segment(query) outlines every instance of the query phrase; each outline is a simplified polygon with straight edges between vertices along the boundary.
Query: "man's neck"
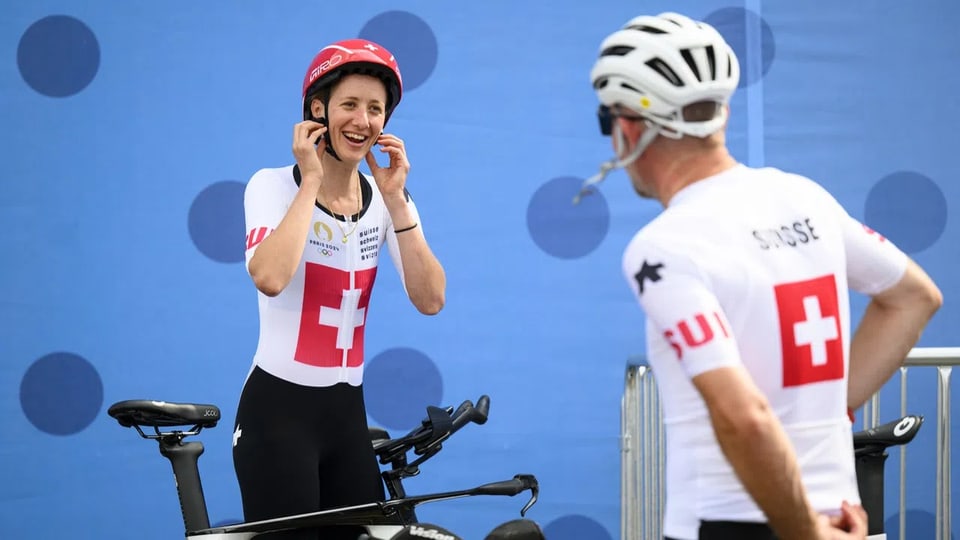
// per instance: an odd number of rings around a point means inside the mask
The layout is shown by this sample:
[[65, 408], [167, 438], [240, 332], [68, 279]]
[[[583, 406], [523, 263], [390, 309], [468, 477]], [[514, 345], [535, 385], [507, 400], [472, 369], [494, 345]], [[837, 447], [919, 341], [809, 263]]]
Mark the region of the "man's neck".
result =
[[736, 161], [723, 145], [718, 147], [707, 151], [691, 152], [682, 157], [668, 160], [658, 175], [660, 187], [657, 197], [665, 208], [675, 195], [684, 188], [694, 183], [721, 173], [737, 165]]

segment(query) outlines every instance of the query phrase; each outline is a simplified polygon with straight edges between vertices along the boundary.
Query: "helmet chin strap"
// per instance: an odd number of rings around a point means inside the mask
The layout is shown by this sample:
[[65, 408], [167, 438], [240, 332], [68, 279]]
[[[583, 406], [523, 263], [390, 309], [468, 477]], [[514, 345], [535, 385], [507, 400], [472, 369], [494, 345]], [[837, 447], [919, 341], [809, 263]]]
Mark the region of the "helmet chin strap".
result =
[[343, 161], [336, 153], [333, 148], [332, 142], [332, 138], [331, 138], [328, 130], [324, 135], [327, 143], [325, 147], [326, 152], [332, 156], [332, 157], [338, 161]]
[[321, 123], [328, 127], [327, 131], [323, 135], [327, 143], [325, 147], [326, 152], [338, 161], [342, 161], [333, 148], [332, 138], [330, 135], [329, 126], [329, 122], [327, 118], [327, 112], [329, 109], [329, 97], [323, 101], [324, 109], [324, 115]]
[[573, 199], [573, 204], [577, 206], [583, 197], [596, 191], [594, 186], [604, 180], [611, 171], [628, 166], [636, 160], [654, 140], [661, 130], [660, 126], [647, 122], [647, 128], [641, 136], [633, 150], [624, 157], [620, 157], [620, 149], [626, 147], [626, 139], [617, 123], [613, 126], [614, 134], [617, 139], [617, 157], [601, 163], [599, 172], [584, 181], [580, 190]]

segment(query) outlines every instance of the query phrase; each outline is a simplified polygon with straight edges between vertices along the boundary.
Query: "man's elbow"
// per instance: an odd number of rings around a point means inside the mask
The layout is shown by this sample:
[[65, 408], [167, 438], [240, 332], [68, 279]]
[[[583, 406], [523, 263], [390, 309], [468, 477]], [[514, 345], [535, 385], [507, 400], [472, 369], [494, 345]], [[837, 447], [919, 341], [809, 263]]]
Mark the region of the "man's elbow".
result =
[[429, 298], [420, 300], [414, 303], [418, 311], [423, 314], [432, 316], [437, 314], [441, 311], [445, 304], [445, 299], [443, 293], [433, 295]]
[[927, 309], [930, 317], [931, 317], [943, 306], [943, 295], [939, 288], [931, 282], [925, 289], [925, 293], [923, 297], [923, 303]]
[[250, 274], [256, 287], [260, 292], [269, 297], [275, 297], [281, 293], [285, 287], [285, 283], [264, 273], [257, 274]]
[[942, 293], [932, 278], [923, 271], [916, 263], [910, 262], [905, 275], [897, 286], [893, 287], [889, 293], [883, 293], [873, 299], [878, 300], [883, 304], [898, 309], [908, 309], [913, 312], [931, 317], [939, 310], [943, 303], [943, 297]]

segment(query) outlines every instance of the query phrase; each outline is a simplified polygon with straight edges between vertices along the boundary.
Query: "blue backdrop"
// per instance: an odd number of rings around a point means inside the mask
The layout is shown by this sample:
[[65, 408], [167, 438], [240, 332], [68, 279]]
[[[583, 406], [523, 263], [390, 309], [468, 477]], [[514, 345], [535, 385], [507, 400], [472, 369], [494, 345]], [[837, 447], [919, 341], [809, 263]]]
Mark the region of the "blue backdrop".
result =
[[[394, 271], [381, 272], [369, 317], [366, 384], [370, 421], [400, 434], [418, 423], [427, 404], [454, 405], [485, 393], [492, 397], [490, 421], [464, 430], [407, 485], [411, 493], [460, 488], [530, 472], [541, 478], [542, 500], [529, 515], [545, 526], [550, 540], [609, 539], [619, 537], [619, 421], [625, 359], [643, 351], [643, 318], [620, 274], [620, 254], [632, 233], [660, 211], [656, 203], [638, 200], [620, 171], [576, 208], [569, 201], [581, 181], [612, 153], [608, 141], [598, 134], [588, 74], [601, 39], [635, 14], [675, 10], [715, 23], [741, 56], [744, 78], [733, 101], [729, 140], [735, 157], [750, 165], [771, 165], [809, 175], [831, 189], [852, 213], [896, 242], [927, 268], [943, 289], [947, 302], [922, 339], [923, 346], [955, 346], [958, 225], [950, 216], [960, 191], [953, 142], [958, 121], [960, 3], [944, 1], [874, 3], [722, 1], [473, 2], [371, 1], [342, 6], [319, 1], [89, 2], [36, 0], [7, 3], [0, 21], [0, 104], [5, 135], [0, 182], [0, 230], [5, 231], [0, 268], [0, 386], [0, 538], [176, 538], [183, 530], [169, 464], [130, 430], [121, 429], [105, 413], [111, 402], [135, 398], [215, 403], [223, 412], [222, 426], [205, 433], [201, 467], [212, 523], [235, 521], [242, 515], [229, 449], [236, 402], [257, 341], [256, 293], [243, 267], [242, 187], [256, 169], [292, 163], [290, 136], [300, 114], [300, 84], [308, 62], [329, 41], [359, 36], [383, 43], [397, 55], [407, 92], [388, 129], [405, 139], [413, 169], [408, 184], [424, 219], [424, 230], [448, 274], [448, 305], [436, 318], [421, 317], [406, 300]], [[921, 538], [932, 537], [935, 429], [931, 420], [909, 451], [909, 529]], [[422, 507], [421, 516], [474, 538], [515, 515], [523, 501], [468, 499]], [[935, 380], [930, 370], [911, 376], [910, 410], [933, 418]], [[884, 394], [883, 417], [897, 414], [896, 396]]]

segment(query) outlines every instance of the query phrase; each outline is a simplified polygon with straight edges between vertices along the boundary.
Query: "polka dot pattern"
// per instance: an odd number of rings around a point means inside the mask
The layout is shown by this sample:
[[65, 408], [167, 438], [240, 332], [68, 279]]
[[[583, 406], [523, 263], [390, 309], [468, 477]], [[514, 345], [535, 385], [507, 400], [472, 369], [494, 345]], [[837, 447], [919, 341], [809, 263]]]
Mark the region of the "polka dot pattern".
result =
[[379, 427], [396, 430], [407, 430], [418, 424], [426, 415], [427, 405], [440, 406], [443, 395], [443, 380], [437, 365], [423, 352], [409, 348], [393, 348], [384, 351], [367, 362], [364, 373], [364, 393], [367, 405], [367, 413]]
[[222, 181], [210, 185], [198, 194], [189, 210], [188, 226], [191, 239], [198, 250], [211, 260], [223, 263], [236, 263], [244, 260], [244, 247], [245, 227], [243, 209], [244, 184], [236, 181]]
[[606, 528], [596, 521], [588, 517], [580, 515], [573, 514], [561, 517], [549, 523], [544, 529], [544, 533], [545, 537], [551, 540], [581, 540], [585, 539], [598, 540], [612, 540], [613, 536]]
[[584, 179], [573, 177], [560, 177], [551, 180], [544, 184], [535, 192], [528, 205], [527, 212], [527, 225], [529, 233], [534, 242], [543, 252], [560, 259], [576, 259], [586, 256], [596, 249], [606, 236], [610, 222], [609, 208], [601, 190], [597, 190], [581, 199], [580, 203], [576, 205], [572, 204], [572, 198], [580, 189]]
[[[907, 509], [905, 520], [907, 534], [905, 538], [937, 538], [936, 529], [936, 520], [935, 515], [931, 512], [918, 509]], [[906, 540], [900, 538], [899, 529], [900, 513], [894, 513], [891, 517], [887, 518], [884, 523], [884, 530], [888, 540]], [[953, 540], [957, 537], [951, 532], [948, 540]]]
[[[767, 74], [776, 56], [776, 45], [773, 31], [767, 22], [755, 12], [739, 7], [730, 7], [717, 10], [706, 16], [705, 21], [716, 28], [734, 51], [740, 63], [741, 69], [739, 88], [750, 86]], [[758, 31], [760, 43], [760, 63], [761, 69], [759, 73], [752, 69], [752, 59], [750, 55], [756, 54], [756, 50], [747, 45], [751, 39], [750, 33]]]
[[359, 33], [359, 37], [381, 44], [393, 53], [398, 62], [403, 80], [404, 92], [415, 89], [423, 84], [431, 75], [437, 63], [438, 57], [438, 43], [433, 30], [425, 21], [416, 15], [406, 11], [388, 11], [375, 16], [366, 23]]
[[94, 79], [100, 64], [100, 47], [96, 37], [89, 27], [76, 18], [62, 15], [53, 15], [41, 19], [30, 26], [21, 37], [17, 51], [17, 64], [24, 81], [35, 91], [49, 97], [64, 97], [71, 96], [85, 89]]
[[899, 171], [886, 176], [877, 182], [870, 191], [866, 199], [864, 217], [865, 224], [884, 235], [896, 244], [899, 248], [908, 253], [916, 253], [931, 247], [942, 235], [946, 227], [948, 212], [947, 200], [939, 186], [929, 178], [919, 173], [910, 171]]
[[[0, 25], [11, 40], [3, 82], [11, 131], [6, 158], [9, 190], [0, 197], [0, 216], [13, 248], [30, 255], [3, 269], [13, 295], [0, 305], [0, 321], [13, 339], [1, 341], [13, 411], [5, 420], [14, 432], [0, 449], [13, 457], [0, 493], [9, 514], [23, 518], [0, 524], [0, 538], [75, 536], [73, 516], [87, 516], [82, 538], [109, 538], [117, 515], [134, 515], [146, 506], [176, 508], [176, 495], [158, 484], [169, 481], [169, 467], [154, 450], [82, 444], [121, 429], [102, 414], [103, 400], [160, 396], [220, 404], [227, 427], [256, 341], [257, 314], [248, 279], [226, 265], [244, 261], [243, 183], [224, 179], [248, 176], [256, 167], [289, 164], [289, 121], [298, 117], [283, 94], [303, 76], [297, 50], [355, 34], [385, 44], [400, 60], [407, 96], [430, 96], [430, 103], [410, 101], [401, 136], [433, 157], [414, 167], [410, 181], [426, 187], [417, 201], [430, 241], [448, 272], [448, 305], [422, 335], [370, 334], [367, 349], [410, 342], [368, 358], [364, 380], [370, 422], [399, 435], [420, 422], [428, 405], [444, 405], [444, 388], [477, 382], [499, 403], [482, 440], [500, 450], [510, 472], [535, 472], [543, 486], [556, 485], [569, 462], [602, 463], [609, 451], [578, 444], [604, 420], [617, 431], [615, 395], [582, 377], [572, 393], [557, 378], [573, 369], [595, 369], [637, 347], [637, 305], [624, 293], [622, 280], [599, 280], [585, 272], [598, 301], [543, 312], [537, 299], [556, 298], [555, 282], [514, 277], [548, 275], [567, 261], [589, 262], [589, 268], [617, 269], [618, 259], [596, 248], [633, 231], [652, 214], [631, 202], [621, 214], [609, 186], [574, 206], [570, 199], [609, 150], [598, 151], [585, 167], [568, 165], [589, 148], [580, 135], [596, 140], [595, 100], [585, 82], [600, 37], [613, 29], [603, 13], [623, 6], [582, 4], [563, 14], [516, 2], [508, 16], [480, 7], [472, 11], [384, 4], [355, 10], [335, 26], [311, 22], [319, 15], [317, 4], [290, 5], [281, 12], [213, 2], [194, 3], [188, 11], [144, 4], [133, 8], [55, 1], [13, 4]], [[934, 145], [949, 144], [951, 90], [960, 82], [947, 47], [960, 8], [944, 2], [932, 26], [928, 14], [906, 2], [883, 10], [801, 4], [761, 16], [759, 0], [716, 6], [704, 18], [723, 33], [741, 58], [744, 94], [736, 93], [732, 141], [747, 127], [749, 163], [777, 165], [785, 136], [789, 155], [814, 168], [823, 148], [848, 141], [851, 125], [814, 122], [808, 109], [788, 105], [809, 99], [819, 80], [834, 80], [877, 89], [854, 97], [864, 108], [850, 111], [852, 123], [862, 122], [859, 112], [888, 110], [925, 93], [906, 130], [880, 129], [878, 123], [856, 131], [855, 145], [901, 149], [871, 153], [877, 182], [854, 194], [839, 175], [824, 187], [863, 199], [864, 222], [920, 258], [950, 299], [956, 291], [949, 201], [956, 199], [948, 173], [952, 158]], [[589, 475], [545, 509], [550, 540], [616, 538], [617, 481], [613, 474]], [[230, 116], [251, 140], [251, 154], [216, 164], [226, 177], [206, 177], [182, 200], [184, 184], [197, 182], [196, 171], [210, 170], [209, 130], [216, 108], [195, 109], [213, 87], [247, 104]], [[221, 427], [198, 436], [208, 448], [200, 463], [208, 502], [220, 525], [239, 522], [242, 511], [230, 464], [230, 430]], [[908, 515], [910, 537], [933, 537], [932, 437], [912, 442], [907, 466], [929, 465], [931, 475], [907, 469], [919, 495]], [[529, 469], [516, 443], [556, 444], [555, 432], [531, 422], [529, 402], [516, 399], [516, 384], [552, 390], [527, 397], [554, 411], [559, 399], [566, 408], [562, 429], [577, 442], [565, 452], [539, 453]], [[177, 220], [171, 234], [138, 234], [122, 245], [109, 245], [97, 226], [138, 225], [150, 216], [132, 215], [130, 201], [148, 200]], [[505, 516], [477, 510], [450, 515], [438, 504], [438, 522], [469, 537], [480, 537]], [[408, 486], [416, 494], [470, 486], [440, 470], [463, 465], [442, 457]], [[382, 287], [396, 275], [385, 257], [372, 302], [375, 318], [419, 317], [405, 301], [390, 302]], [[39, 358], [35, 347], [51, 339], [46, 316], [56, 310], [103, 318], [102, 324], [56, 324], [56, 339], [67, 348]], [[957, 313], [948, 301], [923, 334], [924, 346], [952, 346]], [[152, 147], [132, 134], [167, 129], [156, 118], [174, 119], [187, 152]], [[115, 476], [152, 483], [151, 468], [160, 471], [148, 500], [117, 500]], [[65, 143], [47, 151], [49, 123], [69, 118], [70, 128], [96, 147]], [[589, 354], [523, 333], [534, 324], [571, 340], [589, 330]], [[90, 330], [113, 329], [103, 340], [123, 361], [80, 355]], [[147, 540], [183, 536], [182, 523], [169, 519], [141, 531]], [[152, 284], [172, 264], [182, 269], [181, 295]], [[862, 151], [836, 156], [838, 170], [862, 171]], [[479, 362], [459, 362], [461, 349], [502, 372], [480, 382]], [[237, 303], [209, 306], [210, 297], [191, 294], [195, 287], [211, 288]], [[144, 167], [143, 157], [174, 160], [182, 175], [170, 179], [168, 167]], [[586, 326], [582, 313], [600, 307], [602, 339]], [[819, 23], [858, 20], [862, 32], [834, 32]], [[891, 50], [882, 31], [892, 19], [905, 37]], [[474, 464], [478, 483], [499, 479], [480, 458]], [[157, 253], [182, 253], [183, 246], [202, 255], [159, 261]], [[315, 36], [291, 31], [291, 21], [317, 25]], [[129, 266], [144, 262], [161, 272], [130, 276]], [[48, 520], [44, 508], [67, 508], [64, 519]], [[149, 310], [149, 329], [130, 310]], [[171, 378], [142, 376], [157, 365]], [[193, 376], [200, 364], [218, 377]], [[826, 40], [811, 54], [810, 35]], [[134, 167], [139, 181], [120, 185]], [[475, 186], [489, 186], [485, 197], [473, 197]], [[468, 436], [456, 446], [471, 453]], [[881, 50], [882, 59], [856, 53]], [[934, 394], [929, 384], [912, 395]], [[425, 351], [447, 351], [432, 359]]]
[[42, 357], [34, 362], [25, 373], [20, 383], [20, 403], [25, 416], [38, 430], [53, 435], [73, 435], [86, 429], [99, 413], [103, 400], [103, 385], [97, 369], [88, 361], [77, 354], [66, 352], [55, 352]]

